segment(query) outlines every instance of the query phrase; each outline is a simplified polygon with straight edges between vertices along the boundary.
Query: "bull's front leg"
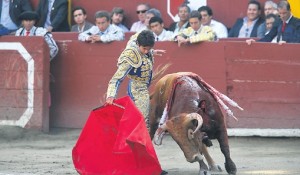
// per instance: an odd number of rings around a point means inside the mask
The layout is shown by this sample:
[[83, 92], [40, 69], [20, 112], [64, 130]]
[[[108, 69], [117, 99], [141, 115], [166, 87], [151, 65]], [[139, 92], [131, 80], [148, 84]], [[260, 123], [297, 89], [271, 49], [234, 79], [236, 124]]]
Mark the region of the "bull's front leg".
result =
[[223, 131], [221, 131], [219, 137], [217, 138], [220, 145], [220, 148], [225, 158], [225, 168], [228, 174], [235, 175], [237, 171], [235, 163], [232, 160], [230, 156], [230, 152], [228, 140], [227, 130], [226, 129]]
[[199, 170], [200, 168], [199, 172], [199, 175], [211, 175], [211, 173], [210, 173], [208, 168], [203, 159], [203, 157], [201, 154], [201, 158], [198, 157], [195, 159], [199, 159], [197, 160], [199, 163], [199, 168], [200, 166]]
[[210, 155], [207, 149], [207, 146], [204, 144], [202, 144], [202, 152], [209, 166], [209, 170], [212, 171], [218, 172], [222, 172], [222, 170], [220, 166], [215, 163], [215, 162]]

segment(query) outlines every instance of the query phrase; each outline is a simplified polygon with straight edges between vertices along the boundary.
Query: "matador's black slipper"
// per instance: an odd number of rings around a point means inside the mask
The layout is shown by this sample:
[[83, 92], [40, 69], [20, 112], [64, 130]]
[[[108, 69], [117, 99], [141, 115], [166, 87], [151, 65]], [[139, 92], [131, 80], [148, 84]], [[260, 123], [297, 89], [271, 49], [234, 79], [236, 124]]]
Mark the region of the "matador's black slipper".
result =
[[162, 171], [160, 175], [167, 175], [169, 173], [167, 171], [163, 170]]

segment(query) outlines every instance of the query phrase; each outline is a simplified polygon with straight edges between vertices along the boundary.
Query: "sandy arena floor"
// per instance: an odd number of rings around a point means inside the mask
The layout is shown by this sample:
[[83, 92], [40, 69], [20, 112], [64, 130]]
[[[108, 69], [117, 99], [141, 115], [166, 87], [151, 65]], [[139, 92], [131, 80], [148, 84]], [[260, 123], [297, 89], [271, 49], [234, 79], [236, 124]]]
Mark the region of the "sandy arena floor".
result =
[[[72, 149], [76, 142], [81, 130], [77, 129], [53, 129], [47, 134], [35, 131], [27, 131], [17, 127], [12, 127], [0, 126], [0, 175], [76, 175], [77, 173], [73, 165], [71, 155]], [[300, 138], [272, 138], [250, 137], [230, 137], [231, 156], [238, 169], [238, 175], [300, 175]], [[163, 145], [155, 148], [159, 159], [163, 169], [167, 170], [170, 175], [198, 175], [198, 163], [191, 164], [185, 161], [183, 154], [176, 143], [167, 135], [163, 141]], [[226, 174], [224, 167], [224, 158], [219, 148], [218, 143], [214, 140], [214, 145], [208, 149], [215, 161], [223, 168], [223, 173], [211, 173], [215, 175], [222, 174]]]

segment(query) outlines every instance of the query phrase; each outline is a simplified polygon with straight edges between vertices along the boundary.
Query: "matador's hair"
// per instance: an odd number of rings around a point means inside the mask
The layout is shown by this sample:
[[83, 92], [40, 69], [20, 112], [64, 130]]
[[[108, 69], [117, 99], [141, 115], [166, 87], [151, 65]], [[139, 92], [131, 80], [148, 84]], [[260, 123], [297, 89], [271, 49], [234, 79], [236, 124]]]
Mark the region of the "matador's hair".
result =
[[148, 30], [144, 30], [138, 35], [137, 40], [137, 44], [140, 46], [148, 46], [153, 47], [155, 42], [155, 38], [152, 31]]

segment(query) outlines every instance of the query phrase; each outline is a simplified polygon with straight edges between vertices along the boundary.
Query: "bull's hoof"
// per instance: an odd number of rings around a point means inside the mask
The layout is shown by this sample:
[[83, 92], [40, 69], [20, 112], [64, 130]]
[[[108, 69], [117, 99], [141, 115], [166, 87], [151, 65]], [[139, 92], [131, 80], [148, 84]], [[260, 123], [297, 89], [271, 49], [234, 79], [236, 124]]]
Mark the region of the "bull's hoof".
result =
[[215, 164], [211, 166], [210, 167], [210, 171], [218, 172], [222, 172], [222, 169], [219, 165]]
[[211, 175], [211, 173], [209, 171], [203, 170], [199, 172], [199, 175]]
[[230, 161], [231, 162], [225, 162], [225, 168], [228, 174], [232, 175], [236, 175], [237, 170], [235, 165], [234, 162]]

